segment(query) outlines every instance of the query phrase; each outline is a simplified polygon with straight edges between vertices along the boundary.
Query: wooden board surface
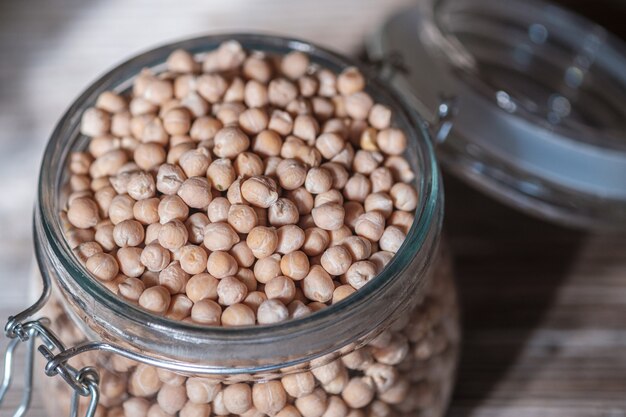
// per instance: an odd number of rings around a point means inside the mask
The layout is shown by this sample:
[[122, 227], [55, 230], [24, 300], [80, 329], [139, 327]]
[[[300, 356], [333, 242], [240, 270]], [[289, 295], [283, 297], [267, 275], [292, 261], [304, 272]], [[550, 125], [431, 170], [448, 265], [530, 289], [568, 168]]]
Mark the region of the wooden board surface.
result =
[[[455, 180], [446, 177], [447, 201], [446, 231], [456, 255], [456, 268], [463, 306], [464, 346], [457, 386], [449, 413], [450, 417], [619, 417], [626, 416], [626, 236], [598, 236], [567, 230], [525, 216], [488, 199]], [[283, 33], [309, 39], [350, 54], [357, 50], [365, 34], [371, 32], [391, 11], [412, 1], [320, 0], [313, 2], [286, 0], [187, 1], [175, 2], [141, 0], [123, 1], [34, 0], [26, 2], [0, 2], [0, 194], [11, 197], [0, 199], [0, 318], [4, 319], [24, 306], [32, 257], [29, 214], [34, 196], [36, 174], [46, 138], [62, 111], [86, 84], [105, 69], [140, 50], [165, 41], [204, 32], [254, 30]], [[44, 416], [40, 393], [36, 392], [30, 417]], [[18, 404], [17, 392], [11, 392], [0, 417], [9, 417], [8, 409]], [[5, 347], [6, 339], [0, 338], [0, 347]]]

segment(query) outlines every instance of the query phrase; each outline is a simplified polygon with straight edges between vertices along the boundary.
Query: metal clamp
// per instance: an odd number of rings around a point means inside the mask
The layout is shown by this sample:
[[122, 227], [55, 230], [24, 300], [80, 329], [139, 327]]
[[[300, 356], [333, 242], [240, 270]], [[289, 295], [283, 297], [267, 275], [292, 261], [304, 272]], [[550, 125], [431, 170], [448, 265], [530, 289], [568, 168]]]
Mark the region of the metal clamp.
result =
[[21, 400], [17, 408], [13, 413], [13, 417], [23, 417], [30, 406], [33, 383], [34, 355], [37, 339], [41, 339], [42, 344], [37, 349], [48, 362], [45, 368], [46, 375], [51, 376], [59, 375], [66, 381], [73, 391], [70, 414], [71, 417], [78, 417], [79, 400], [81, 396], [89, 398], [89, 403], [84, 417], [94, 417], [99, 398], [99, 376], [97, 370], [91, 367], [84, 367], [79, 370], [68, 364], [69, 357], [60, 363], [56, 358], [69, 350], [66, 347], [49, 327], [49, 320], [45, 318], [26, 320], [41, 309], [50, 297], [51, 289], [49, 278], [42, 274], [43, 292], [39, 299], [31, 306], [17, 315], [10, 317], [5, 327], [5, 334], [9, 340], [4, 356], [4, 370], [2, 383], [0, 387], [0, 409], [10, 388], [13, 376], [16, 371], [13, 369], [16, 350], [22, 343], [26, 344], [24, 375], [24, 388]]

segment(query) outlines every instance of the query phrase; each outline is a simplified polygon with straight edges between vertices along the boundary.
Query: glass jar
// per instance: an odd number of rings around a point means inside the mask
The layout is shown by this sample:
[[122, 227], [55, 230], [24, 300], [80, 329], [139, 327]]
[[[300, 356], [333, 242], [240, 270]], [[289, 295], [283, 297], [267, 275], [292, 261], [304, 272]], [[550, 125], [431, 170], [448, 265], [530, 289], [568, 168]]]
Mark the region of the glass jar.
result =
[[[210, 402], [213, 415], [235, 414], [224, 409], [224, 387], [238, 382], [252, 387], [252, 392], [276, 386], [276, 380], [293, 374], [297, 385], [288, 397], [282, 388], [272, 392], [268, 414], [274, 414], [276, 404], [295, 404], [314, 414], [328, 406], [328, 416], [441, 416], [449, 399], [459, 345], [458, 310], [448, 254], [439, 254], [443, 209], [443, 189], [427, 126], [397, 93], [368, 69], [346, 58], [306, 42], [270, 36], [250, 35], [205, 36], [164, 46], [130, 59], [96, 81], [74, 102], [55, 128], [43, 158], [34, 221], [36, 253], [43, 284], [43, 295], [30, 309], [10, 319], [5, 332], [14, 340], [29, 341], [27, 348], [33, 350], [35, 337], [45, 343], [38, 349], [45, 360], [46, 380], [44, 393], [51, 408], [50, 415], [64, 415], [80, 401], [80, 415], [121, 416], [131, 413], [122, 405], [154, 408], [147, 416], [175, 415], [186, 402]], [[70, 152], [86, 148], [87, 138], [79, 134], [80, 115], [106, 89], [124, 93], [142, 68], [162, 71], [166, 57], [178, 47], [199, 55], [214, 48], [227, 39], [237, 39], [246, 50], [258, 50], [281, 55], [296, 49], [308, 53], [313, 62], [337, 72], [353, 64], [369, 75], [366, 89], [375, 101], [386, 105], [393, 111], [395, 125], [405, 131], [410, 142], [406, 156], [417, 176], [414, 184], [421, 198], [414, 222], [400, 250], [376, 278], [352, 296], [304, 318], [272, 325], [237, 328], [211, 328], [155, 316], [118, 297], [91, 277], [72, 251], [72, 246], [84, 239], [84, 231], [65, 230], [59, 214], [66, 201], [67, 163]], [[206, 415], [207, 406], [189, 405], [178, 416]], [[47, 302], [42, 320], [26, 321]], [[354, 410], [341, 414], [341, 396]], [[11, 342], [8, 366], [17, 342]], [[304, 397], [296, 401], [298, 389]], [[362, 399], [373, 394], [373, 402]], [[242, 415], [265, 415], [251, 412]]]

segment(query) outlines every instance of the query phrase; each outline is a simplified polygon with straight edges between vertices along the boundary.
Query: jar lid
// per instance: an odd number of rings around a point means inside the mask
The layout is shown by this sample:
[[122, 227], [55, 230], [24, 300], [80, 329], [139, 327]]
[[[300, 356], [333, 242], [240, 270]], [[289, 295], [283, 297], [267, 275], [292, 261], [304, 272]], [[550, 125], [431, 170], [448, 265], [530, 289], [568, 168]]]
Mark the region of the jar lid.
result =
[[[594, 229], [626, 229], [626, 71], [626, 46], [598, 25], [552, 4], [539, 1], [493, 0], [426, 0], [390, 18], [368, 42], [367, 52], [370, 59], [393, 63], [382, 73], [431, 126], [440, 126], [438, 157], [445, 169], [491, 195], [519, 209], [559, 223]], [[441, 117], [453, 110], [453, 123], [442, 123]]]

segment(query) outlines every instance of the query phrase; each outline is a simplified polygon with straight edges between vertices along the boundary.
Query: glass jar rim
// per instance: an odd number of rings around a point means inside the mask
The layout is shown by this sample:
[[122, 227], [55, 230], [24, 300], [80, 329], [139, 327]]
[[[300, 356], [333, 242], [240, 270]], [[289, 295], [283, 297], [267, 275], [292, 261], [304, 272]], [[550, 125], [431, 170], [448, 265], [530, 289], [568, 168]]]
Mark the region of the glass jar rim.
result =
[[[307, 52], [313, 60], [336, 71], [349, 66], [359, 67], [367, 75], [368, 69], [353, 60], [305, 41], [270, 35], [248, 34], [219, 34], [199, 37], [167, 44], [137, 55], [110, 70], [87, 88], [73, 103], [61, 118], [50, 137], [44, 156], [40, 172], [36, 212], [36, 240], [46, 244], [45, 255], [55, 257], [54, 267], [62, 270], [58, 277], [65, 289], [73, 288], [85, 293], [101, 308], [107, 308], [129, 323], [169, 334], [175, 339], [209, 347], [223, 344], [242, 346], [253, 346], [264, 341], [298, 340], [308, 335], [312, 345], [300, 347], [293, 352], [293, 363], [298, 363], [336, 350], [365, 335], [387, 320], [384, 314], [377, 316], [371, 307], [384, 301], [399, 308], [398, 300], [383, 300], [387, 289], [392, 287], [399, 291], [401, 287], [400, 276], [418, 253], [425, 252], [428, 264], [432, 260], [442, 221], [442, 186], [440, 176], [426, 124], [392, 88], [374, 76], [369, 77], [367, 89], [385, 97], [393, 105], [398, 117], [404, 118], [412, 130], [410, 134], [422, 156], [418, 179], [421, 198], [414, 222], [401, 248], [382, 272], [370, 283], [346, 299], [305, 317], [270, 325], [227, 328], [203, 326], [169, 319], [152, 314], [118, 297], [90, 276], [74, 254], [64, 236], [58, 212], [58, 201], [62, 184], [64, 167], [69, 153], [78, 141], [76, 132], [83, 108], [94, 103], [99, 92], [123, 85], [118, 80], [130, 81], [143, 67], [152, 67], [164, 63], [169, 53], [179, 48], [198, 53], [210, 51], [226, 40], [237, 40], [247, 49], [284, 54], [292, 49]], [[125, 337], [122, 332], [106, 327], [106, 323], [100, 323], [107, 337]], [[85, 316], [94, 312], [94, 305], [79, 302]], [[310, 337], [314, 331], [325, 335], [327, 340], [315, 340]], [[424, 278], [418, 269], [414, 288], [418, 288]], [[124, 340], [134, 349], [145, 349], [129, 340]], [[47, 273], [41, 258], [37, 257], [43, 274]], [[364, 322], [365, 317], [373, 322], [368, 325]], [[159, 356], [168, 356], [163, 352], [158, 352]], [[80, 296], [70, 293], [69, 297]]]

